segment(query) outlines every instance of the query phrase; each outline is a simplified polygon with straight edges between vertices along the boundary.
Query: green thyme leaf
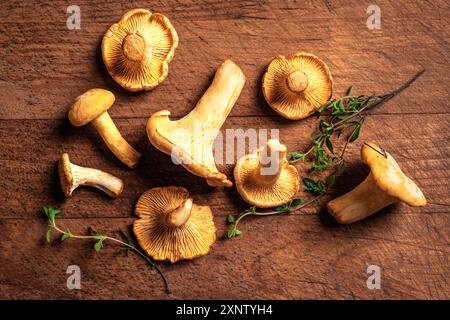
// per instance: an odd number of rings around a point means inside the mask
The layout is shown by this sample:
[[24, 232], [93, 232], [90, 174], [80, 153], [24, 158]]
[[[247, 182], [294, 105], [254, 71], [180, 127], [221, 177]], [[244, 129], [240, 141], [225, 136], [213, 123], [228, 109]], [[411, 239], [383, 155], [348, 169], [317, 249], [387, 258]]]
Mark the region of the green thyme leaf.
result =
[[326, 186], [328, 190], [334, 183], [335, 181], [335, 175], [332, 175], [328, 176], [328, 177], [326, 181]]
[[300, 153], [296, 151], [292, 151], [291, 153], [290, 151], [290, 156], [295, 159], [301, 159], [305, 158], [305, 155], [304, 154], [300, 154]]
[[94, 245], [94, 248], [96, 252], [99, 252], [103, 247], [103, 240], [101, 240], [97, 241]]
[[350, 95], [352, 91], [353, 87], [354, 86], [351, 86], [347, 89], [346, 94], [346, 95]]
[[300, 198], [295, 198], [297, 199], [292, 200], [290, 204], [290, 207], [295, 207], [303, 203], [304, 201], [304, 200]]
[[235, 219], [233, 215], [229, 214], [227, 217], [227, 222], [230, 223], [230, 224], [235, 222]]
[[331, 153], [333, 153], [333, 146], [331, 141], [329, 137], [326, 137], [326, 140], [325, 140], [327, 148], [328, 148]]
[[353, 142], [359, 137], [361, 125], [357, 125], [352, 133], [349, 138], [349, 141], [350, 143]]
[[275, 207], [274, 211], [275, 210], [276, 211], [283, 212], [289, 210], [289, 208], [286, 204], [281, 206]]
[[70, 232], [70, 231], [67, 232], [62, 234], [60, 238], [61, 243], [62, 242], [66, 240], [71, 238], [72, 236]]
[[315, 180], [305, 177], [307, 178], [303, 178], [303, 181], [305, 185], [305, 191], [310, 192], [314, 194], [322, 195], [322, 194], [326, 193], [327, 189], [326, 187], [326, 183], [320, 180]]
[[49, 243], [51, 242], [52, 228], [53, 227], [49, 227], [46, 233], [45, 237], [47, 242]]
[[230, 239], [236, 236], [236, 230], [237, 230], [234, 226], [228, 230], [227, 234], [227, 238]]

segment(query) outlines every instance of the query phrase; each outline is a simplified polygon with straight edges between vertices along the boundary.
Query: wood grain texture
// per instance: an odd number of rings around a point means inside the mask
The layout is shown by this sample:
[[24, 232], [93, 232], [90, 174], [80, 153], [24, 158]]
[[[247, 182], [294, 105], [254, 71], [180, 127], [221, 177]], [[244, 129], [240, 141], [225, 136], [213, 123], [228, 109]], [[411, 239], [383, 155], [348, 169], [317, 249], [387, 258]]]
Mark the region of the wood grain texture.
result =
[[[208, 85], [215, 70], [225, 58], [231, 58], [241, 66], [247, 78], [247, 83], [232, 115], [274, 115], [261, 98], [260, 81], [266, 66], [274, 56], [303, 50], [314, 52], [329, 65], [335, 81], [335, 94], [340, 95], [352, 83], [356, 93], [383, 93], [396, 87], [422, 68], [428, 69], [416, 88], [386, 109], [377, 112], [402, 113], [436, 113], [449, 112], [446, 93], [448, 78], [448, 39], [450, 35], [448, 3], [423, 2], [415, 4], [408, 2], [399, 6], [386, 3], [383, 12], [383, 28], [374, 32], [366, 28], [366, 7], [344, 1], [327, 8], [326, 2], [286, 3], [256, 2], [246, 3], [224, 1], [219, 4], [197, 4], [192, 11], [178, 1], [162, 4], [154, 3], [152, 10], [167, 13], [180, 36], [180, 44], [170, 68], [168, 80], [150, 93], [130, 94], [120, 89], [104, 70], [99, 48], [103, 33], [129, 8], [148, 6], [147, 2], [137, 2], [121, 5], [114, 2], [98, 5], [91, 1], [78, 1], [82, 14], [82, 30], [68, 31], [65, 24], [66, 1], [38, 2], [34, 3], [9, 1], [1, 4], [5, 17], [0, 25], [0, 42], [6, 44], [0, 48], [2, 74], [0, 78], [0, 119], [32, 119], [65, 118], [67, 109], [76, 97], [92, 87], [110, 88], [115, 90], [117, 101], [111, 112], [112, 116], [127, 117], [147, 117], [153, 112], [169, 107], [175, 117], [186, 114], [195, 104]], [[434, 10], [440, 5], [444, 8], [437, 15]]]
[[[254, 1], [188, 0], [151, 1], [150, 11], [167, 14], [181, 39], [166, 81], [152, 92], [131, 94], [119, 88], [107, 74], [98, 52], [103, 33], [129, 9], [149, 6], [147, 1], [77, 1], [82, 13], [81, 30], [69, 31], [66, 26], [68, 0], [50, 1], [4, 1], [0, 3], [0, 188], [0, 299], [108, 299], [237, 299], [365, 299], [446, 299], [450, 299], [449, 262], [450, 247], [449, 190], [450, 166], [449, 60], [450, 8], [448, 1], [376, 1], [382, 11], [382, 30], [367, 30], [367, 4], [357, 1]], [[374, 141], [390, 152], [404, 170], [424, 191], [429, 204], [423, 208], [412, 208], [402, 204], [392, 206], [362, 222], [340, 227], [323, 211], [323, 202], [304, 209], [300, 214], [248, 220], [241, 225], [243, 236], [229, 241], [219, 239], [208, 256], [174, 265], [163, 263], [162, 268], [168, 277], [173, 293], [166, 296], [158, 275], [147, 267], [139, 257], [117, 255], [115, 246], [107, 245], [101, 254], [95, 253], [90, 242], [69, 241], [63, 244], [47, 245], [43, 239], [47, 224], [39, 211], [44, 203], [64, 208], [61, 224], [76, 232], [85, 232], [88, 226], [113, 235], [133, 222], [133, 206], [139, 195], [150, 187], [176, 185], [187, 187], [198, 203], [211, 205], [220, 239], [226, 231], [225, 216], [248, 208], [234, 189], [209, 188], [203, 179], [192, 176], [150, 145], [145, 133], [146, 120], [155, 110], [170, 109], [175, 119], [189, 112], [210, 83], [216, 69], [225, 58], [230, 58], [240, 65], [246, 75], [247, 83], [223, 129], [279, 129], [281, 141], [291, 150], [305, 148], [315, 123], [313, 118], [295, 122], [284, 120], [271, 111], [262, 98], [260, 87], [261, 77], [269, 61], [278, 54], [289, 54], [301, 50], [313, 52], [328, 64], [333, 75], [335, 97], [340, 96], [351, 83], [355, 94], [383, 93], [398, 86], [423, 67], [428, 70], [411, 88], [378, 109], [366, 122], [359, 140], [349, 147], [347, 171], [339, 178], [329, 197], [333, 198], [350, 190], [363, 180], [369, 170], [359, 162], [359, 148], [363, 141]], [[143, 161], [136, 170], [127, 169], [108, 151], [93, 127], [75, 128], [66, 121], [67, 110], [77, 96], [94, 86], [113, 90], [117, 99], [110, 113], [125, 138], [143, 154]], [[102, 193], [88, 188], [77, 189], [71, 199], [64, 199], [58, 183], [56, 162], [61, 152], [69, 152], [74, 163], [103, 169], [125, 180], [125, 189], [121, 197], [113, 200]], [[69, 264], [78, 264], [82, 271], [82, 289], [70, 291], [66, 288], [66, 269]], [[382, 290], [368, 290], [366, 268], [373, 263], [382, 268]], [[233, 163], [218, 166], [231, 176]], [[298, 165], [303, 176], [305, 165]]]
[[[247, 206], [240, 199], [235, 189], [209, 188], [202, 178], [193, 176], [181, 167], [173, 164], [168, 156], [158, 151], [149, 143], [145, 131], [146, 119], [120, 119], [116, 121], [122, 133], [143, 155], [143, 161], [136, 170], [128, 169], [107, 149], [93, 127], [79, 128], [72, 127], [66, 120], [0, 120], [0, 143], [4, 146], [0, 151], [3, 174], [9, 178], [0, 180], [0, 196], [4, 201], [0, 203], [0, 218], [35, 218], [39, 216], [40, 205], [50, 202], [61, 204], [68, 217], [128, 217], [132, 212], [132, 208], [139, 195], [148, 188], [173, 184], [187, 187], [201, 201], [212, 205], [217, 215], [224, 216], [229, 213], [240, 211]], [[373, 141], [381, 145], [396, 158], [403, 170], [417, 182], [427, 197], [429, 204], [423, 208], [402, 207], [401, 213], [434, 212], [448, 212], [450, 205], [448, 190], [450, 146], [446, 144], [450, 136], [445, 130], [450, 124], [450, 115], [443, 115], [437, 123], [433, 115], [415, 115], [399, 116], [375, 115], [368, 119], [362, 131], [360, 139], [349, 147], [348, 154], [349, 170], [340, 180], [333, 191], [333, 196], [350, 190], [364, 179], [369, 169], [361, 164], [359, 152], [362, 141]], [[75, 164], [102, 169], [119, 177], [125, 181], [124, 194], [117, 199], [110, 199], [100, 192], [91, 188], [81, 188], [75, 191], [74, 196], [64, 201], [59, 185], [56, 164], [61, 152], [67, 152]], [[279, 129], [281, 142], [285, 144], [289, 150], [306, 149], [310, 135], [316, 122], [313, 117], [299, 123], [286, 121], [279, 118], [228, 118], [222, 131], [239, 128], [247, 132], [252, 129]], [[220, 166], [231, 179], [233, 164]], [[299, 171], [305, 176], [308, 165], [298, 164]], [[305, 208], [306, 213], [315, 214], [317, 207]], [[415, 136], [421, 137], [412, 145]], [[232, 164], [237, 159], [231, 158]], [[225, 150], [228, 144], [224, 141]], [[410, 127], [416, 128], [413, 132]]]
[[[100, 255], [92, 249], [92, 243], [72, 241], [49, 246], [42, 237], [46, 229], [46, 222], [37, 220], [1, 220], [0, 231], [4, 238], [0, 244], [2, 264], [0, 298], [36, 298], [53, 299], [57, 298], [142, 299], [245, 299], [250, 297], [256, 299], [357, 298], [448, 298], [448, 265], [450, 224], [448, 218], [442, 215], [412, 215], [404, 216], [386, 212], [377, 217], [368, 219], [358, 224], [343, 227], [326, 225], [318, 216], [304, 216], [270, 217], [266, 219], [253, 219], [247, 223], [244, 237], [232, 241], [218, 240], [208, 256], [188, 262], [182, 262], [176, 265], [162, 264], [162, 268], [169, 280], [173, 293], [167, 296], [164, 291], [159, 276], [147, 267], [142, 260], [133, 255], [127, 256], [117, 254], [117, 247], [107, 244]], [[131, 223], [132, 219], [66, 219], [61, 223], [72, 231], [84, 232], [89, 225], [101, 232], [118, 235], [117, 228], [124, 228]], [[368, 290], [366, 286], [366, 268], [372, 264], [380, 265], [383, 271], [382, 290]], [[82, 289], [70, 291], [66, 287], [66, 267], [71, 264], [79, 265], [82, 271]], [[223, 216], [214, 218], [220, 234], [224, 232]], [[15, 241], [13, 237], [19, 235], [22, 241]], [[23, 266], [18, 268], [18, 260]]]

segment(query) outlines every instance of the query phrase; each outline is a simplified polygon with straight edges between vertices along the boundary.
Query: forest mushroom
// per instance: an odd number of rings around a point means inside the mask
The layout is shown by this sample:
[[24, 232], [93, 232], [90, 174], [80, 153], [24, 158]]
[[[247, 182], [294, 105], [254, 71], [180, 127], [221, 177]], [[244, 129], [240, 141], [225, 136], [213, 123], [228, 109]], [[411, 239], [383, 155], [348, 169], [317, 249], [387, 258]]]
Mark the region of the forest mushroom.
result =
[[331, 98], [332, 92], [332, 79], [330, 71], [327, 65], [320, 59], [312, 54], [304, 52], [300, 52], [288, 57], [280, 55], [273, 59], [269, 65], [263, 77], [262, 86], [263, 94], [269, 106], [283, 117], [294, 120], [305, 118], [314, 112], [323, 105]]
[[399, 166], [392, 156], [381, 148], [373, 143], [364, 143], [361, 149], [361, 160], [370, 167], [371, 171], [365, 180], [353, 190], [327, 203], [328, 212], [340, 223], [347, 224], [355, 222], [365, 218], [375, 213], [388, 205], [401, 201], [411, 206], [426, 206], [426, 201], [425, 196], [417, 185], [403, 173]]
[[76, 189], [80, 186], [90, 186], [101, 190], [112, 197], [117, 197], [123, 192], [123, 181], [120, 179], [110, 174], [97, 169], [82, 167], [70, 162], [69, 154], [63, 153], [60, 158], [58, 163], [58, 167], [60, 182], [63, 191], [66, 196], [70, 197], [75, 189]]
[[290, 201], [296, 194], [299, 188], [299, 177], [298, 172], [295, 166], [290, 165], [286, 157], [286, 147], [277, 140], [272, 139], [268, 141], [266, 146], [257, 150], [255, 153], [246, 155], [239, 160], [236, 165], [234, 171], [234, 176], [237, 190], [244, 200], [250, 204], [262, 208], [274, 207], [282, 205]]
[[102, 43], [102, 57], [107, 70], [114, 80], [121, 86], [130, 91], [151, 90], [165, 80], [168, 74], [168, 65], [173, 58], [176, 49], [178, 45], [178, 35], [168, 18], [161, 14], [157, 13], [152, 14], [149, 10], [143, 9], [135, 9], [129, 11], [123, 16], [119, 22], [111, 26], [105, 34]]
[[211, 245], [216, 241], [216, 231], [211, 210], [209, 206], [203, 206], [195, 204], [186, 189], [181, 187], [171, 186], [161, 188], [159, 187], [148, 190], [141, 195], [135, 207], [135, 213], [140, 218], [133, 222], [133, 231], [141, 247], [155, 260], [168, 260], [174, 263], [183, 259], [191, 259], [208, 253]]
[[222, 186], [231, 187], [232, 183], [225, 174], [218, 171], [215, 164], [213, 153], [213, 144], [217, 134], [240, 94], [245, 82], [244, 74], [238, 66], [230, 60], [226, 60], [219, 68], [216, 73], [213, 82], [190, 113], [181, 119], [173, 121], [169, 119], [170, 111], [165, 110], [154, 113], [149, 119], [147, 125], [147, 134], [152, 145], [161, 151], [172, 156], [173, 160], [180, 164], [193, 174], [205, 178], [209, 186]]
[[75, 126], [83, 126], [89, 123], [92, 123], [110, 150], [125, 164], [131, 168], [135, 168], [138, 164], [142, 155], [128, 144], [128, 143], [121, 135], [107, 111], [113, 104], [115, 100], [114, 94], [108, 90], [100, 89], [91, 89], [78, 97], [70, 109], [68, 115], [70, 122]]

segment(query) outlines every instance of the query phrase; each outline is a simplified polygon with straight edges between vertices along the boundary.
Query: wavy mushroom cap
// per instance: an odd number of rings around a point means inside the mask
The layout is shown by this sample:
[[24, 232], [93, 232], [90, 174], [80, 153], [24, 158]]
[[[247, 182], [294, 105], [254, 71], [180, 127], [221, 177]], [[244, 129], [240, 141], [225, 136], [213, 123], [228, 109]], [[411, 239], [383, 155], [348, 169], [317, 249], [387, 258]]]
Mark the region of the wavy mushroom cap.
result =
[[157, 13], [152, 14], [149, 10], [143, 9], [135, 9], [126, 13], [119, 22], [111, 26], [104, 36], [102, 43], [102, 54], [104, 63], [109, 73], [117, 83], [127, 90], [132, 91], [151, 90], [165, 80], [168, 74], [168, 65], [173, 58], [176, 49], [178, 45], [178, 35], [168, 18], [161, 14]]
[[426, 205], [426, 199], [423, 193], [417, 185], [408, 177], [403, 173], [395, 159], [387, 152], [372, 142], [364, 143], [361, 149], [361, 160], [370, 167], [373, 178], [378, 187], [392, 197], [396, 198], [405, 203], [411, 206], [422, 206]]
[[332, 79], [330, 71], [328, 67], [321, 59], [310, 53], [301, 52], [288, 57], [285, 57], [281, 55], [272, 60], [264, 74], [262, 86], [264, 96], [269, 106], [282, 116], [289, 119], [295, 120], [307, 117], [324, 104], [331, 98], [332, 92]]
[[168, 260], [174, 263], [183, 259], [190, 259], [207, 254], [211, 245], [216, 241], [216, 231], [211, 210], [209, 206], [202, 206], [193, 204], [188, 192], [185, 188], [172, 186], [171, 187], [157, 188], [150, 189], [141, 195], [135, 207], [135, 213], [141, 218], [134, 222], [133, 229], [140, 246], [152, 257], [156, 260]]
[[[268, 208], [282, 205], [290, 201], [296, 194], [299, 188], [299, 177], [298, 172], [295, 166], [290, 165], [286, 158], [286, 147], [275, 140], [269, 140], [267, 148], [260, 148], [253, 154], [246, 155], [239, 160], [234, 169], [235, 184], [238, 192], [247, 203], [262, 208]], [[271, 157], [270, 153], [277, 153], [278, 169], [270, 166], [265, 167], [260, 162], [269, 162], [266, 160], [262, 160], [265, 156]]]
[[82, 126], [92, 121], [112, 107], [115, 101], [115, 97], [113, 93], [109, 91], [104, 89], [94, 88], [77, 97], [74, 103], [71, 107], [68, 113], [68, 117], [70, 122], [75, 126]]

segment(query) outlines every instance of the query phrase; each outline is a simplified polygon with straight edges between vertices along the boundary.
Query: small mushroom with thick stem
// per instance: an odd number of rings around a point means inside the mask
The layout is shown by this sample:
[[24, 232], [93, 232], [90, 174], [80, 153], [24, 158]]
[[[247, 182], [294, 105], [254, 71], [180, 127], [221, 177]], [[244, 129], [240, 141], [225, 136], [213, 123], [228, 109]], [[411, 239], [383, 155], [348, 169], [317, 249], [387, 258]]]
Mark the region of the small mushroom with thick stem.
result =
[[331, 201], [327, 205], [328, 212], [340, 223], [347, 224], [355, 222], [365, 218], [375, 213], [388, 205], [401, 201], [411, 206], [426, 206], [426, 199], [419, 187], [409, 178], [404, 174], [397, 163], [391, 155], [378, 146], [373, 143], [364, 143], [361, 149], [361, 160], [371, 168], [371, 172], [363, 182], [354, 189], [346, 194]]
[[142, 155], [132, 147], [121, 135], [107, 111], [114, 103], [115, 97], [113, 93], [107, 90], [101, 89], [92, 89], [78, 97], [68, 113], [69, 121], [75, 126], [83, 126], [89, 123], [92, 123], [110, 150], [125, 164], [131, 168], [135, 168], [138, 164]]
[[112, 197], [117, 197], [123, 192], [123, 181], [120, 179], [112, 175], [97, 169], [82, 167], [70, 162], [69, 154], [63, 153], [59, 159], [58, 168], [61, 186], [65, 195], [68, 197], [72, 195], [73, 191], [80, 186], [89, 186], [97, 188], [103, 191]]
[[236, 165], [234, 171], [234, 176], [237, 190], [244, 200], [250, 204], [262, 208], [266, 208], [278, 206], [288, 203], [296, 194], [299, 188], [299, 179], [298, 172], [295, 166], [290, 165], [286, 157], [287, 150], [285, 145], [281, 144], [278, 140], [273, 139], [268, 141], [266, 146], [257, 150], [255, 153], [246, 155], [239, 160]]

